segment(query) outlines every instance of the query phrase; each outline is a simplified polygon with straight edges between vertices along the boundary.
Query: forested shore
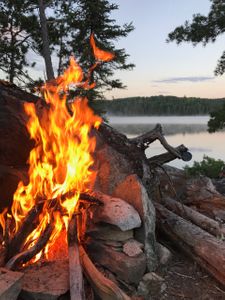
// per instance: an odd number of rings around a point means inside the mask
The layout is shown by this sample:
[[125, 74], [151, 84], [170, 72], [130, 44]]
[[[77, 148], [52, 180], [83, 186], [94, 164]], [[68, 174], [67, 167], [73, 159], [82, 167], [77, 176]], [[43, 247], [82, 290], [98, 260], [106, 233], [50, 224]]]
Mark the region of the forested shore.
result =
[[225, 98], [219, 99], [192, 98], [185, 97], [167, 96], [152, 96], [150, 97], [137, 97], [123, 98], [111, 100], [101, 100], [97, 101], [98, 107], [105, 112], [110, 115], [124, 115], [128, 116], [141, 115], [208, 115], [212, 112], [221, 108], [225, 103]]

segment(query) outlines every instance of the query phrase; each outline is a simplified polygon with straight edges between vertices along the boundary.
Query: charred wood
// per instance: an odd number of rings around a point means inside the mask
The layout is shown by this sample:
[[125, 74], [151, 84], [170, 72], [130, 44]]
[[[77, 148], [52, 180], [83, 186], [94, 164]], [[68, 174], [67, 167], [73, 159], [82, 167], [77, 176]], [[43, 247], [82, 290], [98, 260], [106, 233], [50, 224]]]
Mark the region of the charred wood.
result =
[[34, 246], [18, 254], [13, 257], [7, 262], [5, 267], [8, 269], [14, 270], [23, 264], [27, 263], [29, 261], [42, 250], [43, 250], [46, 245], [47, 244], [52, 233], [54, 229], [54, 223], [48, 223], [44, 231], [40, 237], [39, 237]]
[[19, 229], [9, 243], [7, 247], [7, 260], [9, 260], [10, 259], [20, 251], [26, 239], [29, 235], [35, 228], [37, 225], [37, 219], [40, 214], [43, 207], [42, 203], [35, 205], [29, 212], [23, 221]]

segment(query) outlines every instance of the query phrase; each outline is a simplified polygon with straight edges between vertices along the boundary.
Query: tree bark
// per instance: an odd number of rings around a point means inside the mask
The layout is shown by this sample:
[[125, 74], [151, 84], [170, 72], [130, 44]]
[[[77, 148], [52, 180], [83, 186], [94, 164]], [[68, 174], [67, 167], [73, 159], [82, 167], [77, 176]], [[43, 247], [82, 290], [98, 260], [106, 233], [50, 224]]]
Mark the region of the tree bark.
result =
[[46, 17], [45, 12], [45, 7], [43, 1], [44, 0], [40, 0], [38, 1], [39, 7], [39, 13], [42, 36], [42, 40], [43, 44], [42, 52], [45, 63], [47, 79], [49, 81], [53, 79], [54, 79], [54, 74], [51, 57], [49, 41], [48, 30]]

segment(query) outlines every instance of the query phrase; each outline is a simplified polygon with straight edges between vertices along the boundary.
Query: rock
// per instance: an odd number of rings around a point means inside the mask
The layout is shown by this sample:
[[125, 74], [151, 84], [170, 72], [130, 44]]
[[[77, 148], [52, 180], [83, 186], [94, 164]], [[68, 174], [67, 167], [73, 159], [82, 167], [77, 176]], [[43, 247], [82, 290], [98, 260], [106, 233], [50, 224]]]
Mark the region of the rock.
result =
[[[155, 269], [157, 265], [157, 257], [155, 243], [155, 210], [152, 201], [148, 195], [145, 187], [139, 178], [135, 173], [137, 168], [133, 166], [137, 163], [129, 157], [129, 158], [118, 147], [112, 148], [113, 143], [110, 139], [111, 137], [109, 134], [109, 143], [101, 138], [101, 135], [97, 135], [97, 148], [95, 154], [95, 167], [98, 173], [95, 188], [107, 194], [124, 199], [138, 211], [142, 221], [142, 226], [139, 228], [134, 230], [136, 239], [145, 245], [145, 251], [147, 258], [148, 270], [151, 271]], [[140, 178], [143, 174], [143, 170], [141, 167], [140, 172]]]
[[21, 290], [22, 283], [22, 279], [24, 275], [23, 273], [19, 272], [15, 272], [2, 268], [0, 268], [0, 300], [16, 300]]
[[165, 289], [164, 279], [160, 276], [153, 272], [151, 272], [145, 274], [140, 282], [137, 290], [137, 294], [138, 296], [142, 296], [146, 299], [151, 299], [151, 296], [154, 296], [154, 294], [158, 294], [158, 291], [161, 291], [162, 289], [166, 290]]
[[147, 257], [147, 262], [148, 270], [151, 271], [155, 269], [157, 264], [157, 258], [155, 249], [155, 210], [150, 198], [149, 197], [145, 188], [138, 177], [134, 175], [129, 175], [115, 187], [113, 195], [117, 196], [119, 195], [132, 205], [133, 205], [140, 215], [142, 220], [142, 225], [139, 229], [135, 229], [135, 239], [144, 244], [145, 249], [145, 253]]
[[96, 224], [91, 227], [93, 228], [89, 228], [86, 233], [87, 235], [92, 237], [96, 239], [98, 239], [110, 241], [125, 241], [131, 238], [133, 238], [134, 233], [133, 230], [122, 231], [117, 227], [113, 225], [102, 223], [100, 224]]
[[52, 262], [47, 262], [41, 265], [38, 263], [32, 265], [24, 269], [25, 274], [23, 279], [21, 297], [25, 300], [56, 300], [60, 296], [66, 293], [69, 289], [69, 268], [68, 261], [62, 261], [57, 260]]
[[98, 243], [92, 240], [88, 244], [88, 253], [93, 260], [95, 262], [110, 270], [113, 273], [120, 279], [130, 284], [130, 283], [134, 284], [138, 284], [145, 272], [146, 268], [146, 257], [144, 253], [139, 254], [137, 257], [130, 257], [124, 253], [116, 251], [112, 248], [101, 243]]
[[156, 243], [158, 256], [159, 256], [159, 264], [163, 266], [167, 265], [170, 260], [171, 260], [172, 256], [172, 254], [170, 250], [161, 244], [160, 243]]
[[185, 195], [188, 201], [188, 198], [192, 198], [194, 197], [199, 201], [215, 197], [216, 196], [221, 196], [219, 192], [216, 189], [210, 178], [203, 176], [199, 176], [201, 177], [193, 178], [187, 180], [186, 185], [186, 191]]
[[141, 243], [133, 239], [131, 239], [127, 241], [123, 246], [123, 252], [129, 256], [132, 257], [136, 257], [144, 252], [142, 250], [144, 247], [145, 246]]
[[95, 192], [95, 196], [101, 201], [105, 204], [104, 205], [97, 208], [93, 216], [93, 220], [95, 223], [102, 222], [108, 223], [114, 225], [118, 227], [123, 231], [125, 231], [140, 227], [141, 225], [141, 220], [138, 212], [134, 209], [135, 208], [125, 201], [119, 198], [108, 196], [110, 195], [103, 194], [100, 192]]
[[225, 195], [225, 178], [220, 178], [222, 179], [212, 179], [212, 181], [216, 189], [220, 194]]

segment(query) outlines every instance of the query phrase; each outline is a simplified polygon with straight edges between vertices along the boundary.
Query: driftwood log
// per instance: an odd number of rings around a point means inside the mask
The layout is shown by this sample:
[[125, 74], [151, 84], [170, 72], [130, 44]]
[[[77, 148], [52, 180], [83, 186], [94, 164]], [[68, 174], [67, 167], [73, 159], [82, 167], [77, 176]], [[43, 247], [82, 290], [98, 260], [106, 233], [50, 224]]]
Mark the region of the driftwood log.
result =
[[168, 197], [164, 197], [162, 203], [167, 209], [171, 211], [185, 219], [187, 221], [189, 221], [203, 229], [218, 238], [223, 238], [225, 235], [225, 226], [217, 221], [208, 217], [189, 207], [173, 199]]
[[155, 203], [155, 206], [157, 214], [157, 220], [158, 230], [174, 242], [175, 245], [181, 248], [184, 252], [198, 263], [214, 277], [225, 287], [225, 243], [221, 240], [210, 234], [204, 230], [169, 210], [159, 203]]

